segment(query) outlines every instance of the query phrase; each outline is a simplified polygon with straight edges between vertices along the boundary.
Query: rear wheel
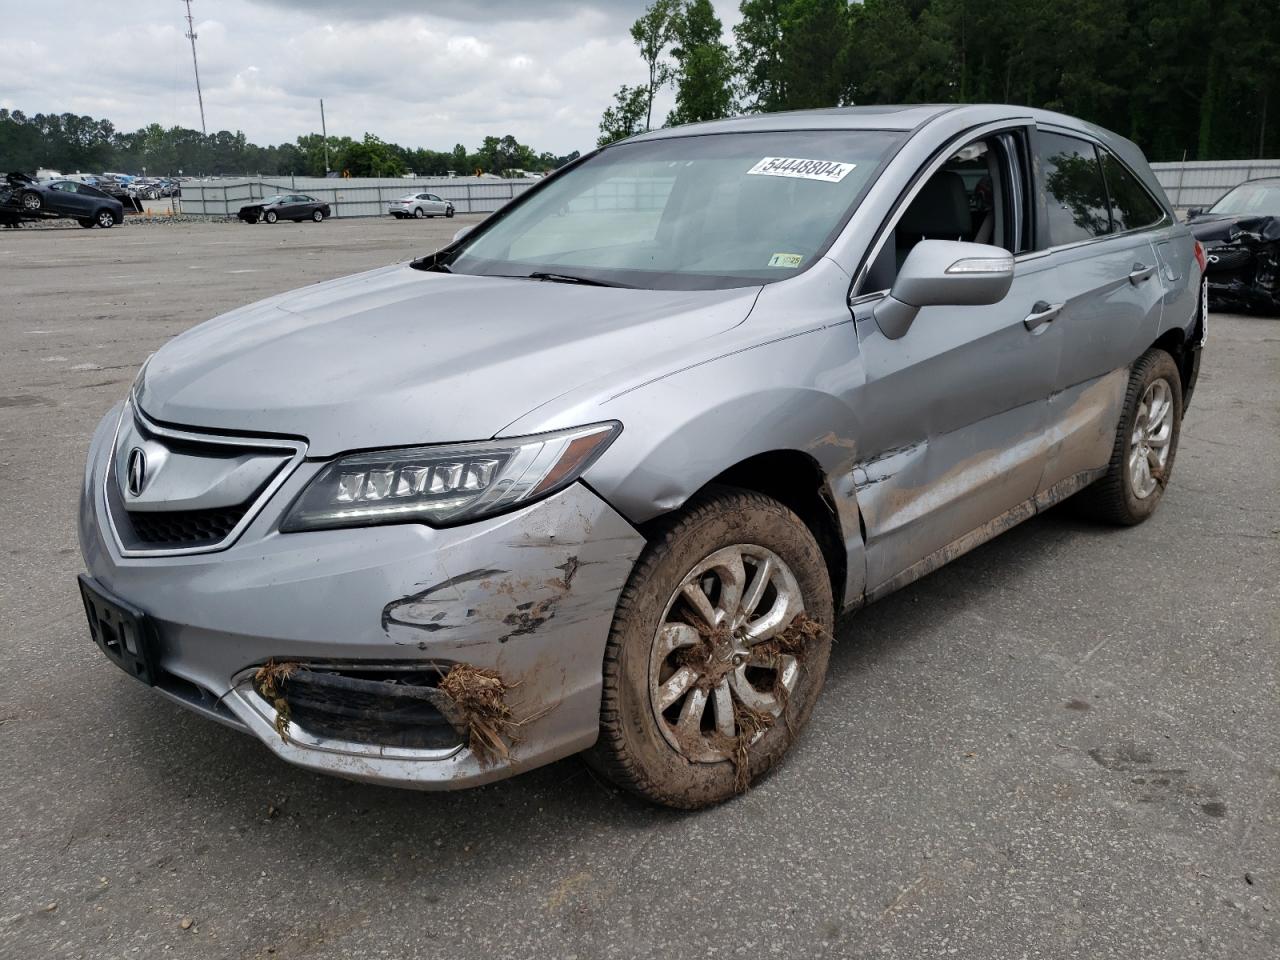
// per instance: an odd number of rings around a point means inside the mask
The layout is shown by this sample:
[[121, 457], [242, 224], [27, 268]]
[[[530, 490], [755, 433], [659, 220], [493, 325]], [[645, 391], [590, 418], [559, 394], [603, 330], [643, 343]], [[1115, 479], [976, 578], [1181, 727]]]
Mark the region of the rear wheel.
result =
[[781, 759], [808, 718], [825, 678], [833, 624], [832, 591], [823, 555], [809, 530], [794, 513], [775, 500], [750, 492], [725, 487], [687, 507], [650, 542], [622, 593], [605, 651], [600, 739], [586, 759], [616, 784], [652, 801], [674, 807], [694, 808], [720, 802], [742, 791]]
[[113, 212], [107, 209], [102, 209], [96, 215], [95, 219], [98, 226], [107, 229], [111, 227], [115, 224], [115, 218]]
[[96, 222], [93, 218], [78, 218], [77, 221], [82, 228], [91, 228], [95, 226]]
[[417, 207], [414, 211], [414, 218], [420, 219], [424, 217], [424, 212], [421, 207]]
[[1145, 353], [1133, 367], [1107, 473], [1079, 495], [1086, 510], [1099, 519], [1120, 525], [1137, 525], [1153, 514], [1162, 498], [1172, 472], [1180, 434], [1182, 399], [1180, 374], [1173, 359], [1166, 351], [1153, 348]]
[[272, 224], [276, 223], [278, 220], [278, 216], [276, 212], [270, 210], [265, 213], [263, 218], [267, 223]]

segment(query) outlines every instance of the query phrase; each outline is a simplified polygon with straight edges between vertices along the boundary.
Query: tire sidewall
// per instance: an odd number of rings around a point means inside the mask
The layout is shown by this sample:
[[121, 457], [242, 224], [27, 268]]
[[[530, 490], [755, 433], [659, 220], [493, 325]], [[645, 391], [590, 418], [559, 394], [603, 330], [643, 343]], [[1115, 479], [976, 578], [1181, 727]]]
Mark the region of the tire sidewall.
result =
[[263, 215], [263, 219], [268, 223], [275, 223], [278, 219], [278, 215], [273, 211], [268, 211]]
[[680, 582], [696, 564], [722, 547], [747, 542], [765, 547], [780, 556], [792, 570], [804, 598], [807, 615], [821, 623], [826, 635], [811, 644], [788, 702], [787, 723], [781, 717], [750, 749], [750, 780], [754, 780], [778, 762], [808, 718], [824, 681], [829, 657], [833, 615], [830, 582], [821, 550], [801, 520], [780, 504], [752, 495], [732, 495], [717, 499], [722, 508], [683, 527], [675, 543], [659, 539], [651, 565], [645, 565], [633, 584], [635, 595], [615, 619], [614, 634], [618, 644], [618, 680], [619, 724], [627, 755], [640, 763], [645, 778], [667, 803], [683, 807], [698, 807], [721, 801], [735, 794], [735, 768], [731, 762], [697, 763], [683, 758], [664, 738], [652, 708], [649, 689], [650, 656], [666, 607]]
[[318, 210], [313, 212], [311, 219], [317, 223], [321, 222], [324, 218], [322, 211]]
[[[1153, 350], [1138, 361], [1131, 379], [1130, 394], [1120, 425], [1120, 440], [1122, 455], [1123, 481], [1122, 485], [1125, 507], [1135, 524], [1144, 520], [1154, 512], [1162, 499], [1174, 468], [1180, 435], [1182, 408], [1182, 393], [1180, 376], [1173, 358], [1164, 350]], [[1172, 399], [1172, 420], [1169, 453], [1162, 476], [1158, 480], [1155, 490], [1148, 497], [1140, 498], [1134, 493], [1129, 463], [1132, 450], [1132, 435], [1142, 398], [1149, 386], [1158, 379], [1164, 379], [1169, 387]]]

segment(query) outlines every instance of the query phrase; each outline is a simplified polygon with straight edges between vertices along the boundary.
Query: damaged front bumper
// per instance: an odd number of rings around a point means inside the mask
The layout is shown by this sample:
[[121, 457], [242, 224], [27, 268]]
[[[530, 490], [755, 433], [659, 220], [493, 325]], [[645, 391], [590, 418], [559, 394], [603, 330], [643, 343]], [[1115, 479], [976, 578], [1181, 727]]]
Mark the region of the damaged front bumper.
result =
[[[280, 513], [323, 464], [302, 462], [231, 545], [217, 552], [167, 557], [124, 556], [108, 525], [103, 480], [118, 409], [110, 412], [94, 436], [82, 491], [79, 524], [81, 547], [92, 583], [144, 612], [153, 631], [154, 686], [162, 694], [209, 717], [253, 734], [281, 758], [307, 768], [355, 779], [429, 789], [446, 789], [488, 782], [568, 756], [593, 744], [598, 732], [603, 653], [617, 598], [645, 542], [632, 526], [581, 483], [519, 511], [446, 530], [411, 524], [283, 534], [276, 528]], [[440, 698], [439, 681], [458, 665], [500, 678], [511, 720], [501, 752], [477, 750], [468, 718]], [[266, 663], [287, 664], [306, 673], [274, 693], [259, 680]], [[409, 686], [384, 710], [384, 687]]]

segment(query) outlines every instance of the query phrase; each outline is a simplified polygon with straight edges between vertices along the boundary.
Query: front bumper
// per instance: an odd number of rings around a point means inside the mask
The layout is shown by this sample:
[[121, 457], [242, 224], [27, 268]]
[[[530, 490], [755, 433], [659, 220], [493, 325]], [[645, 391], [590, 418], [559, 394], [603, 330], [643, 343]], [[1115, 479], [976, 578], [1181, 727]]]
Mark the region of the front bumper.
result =
[[[118, 407], [103, 420], [92, 441], [81, 497], [78, 532], [89, 575], [106, 590], [148, 613], [154, 623], [158, 691], [206, 715], [249, 731], [280, 757], [304, 767], [355, 779], [442, 790], [488, 782], [573, 754], [593, 744], [598, 731], [602, 657], [617, 597], [645, 542], [633, 527], [581, 483], [514, 513], [440, 531], [416, 524], [284, 534], [276, 528], [281, 511], [324, 464], [301, 463], [230, 546], [217, 552], [171, 557], [125, 557], [110, 529], [102, 490]], [[462, 663], [495, 671], [512, 687], [510, 704], [517, 719], [527, 718], [507, 760], [484, 764], [463, 742], [443, 750], [380, 746], [279, 723], [274, 707], [254, 689], [252, 669], [268, 660], [399, 667]]]

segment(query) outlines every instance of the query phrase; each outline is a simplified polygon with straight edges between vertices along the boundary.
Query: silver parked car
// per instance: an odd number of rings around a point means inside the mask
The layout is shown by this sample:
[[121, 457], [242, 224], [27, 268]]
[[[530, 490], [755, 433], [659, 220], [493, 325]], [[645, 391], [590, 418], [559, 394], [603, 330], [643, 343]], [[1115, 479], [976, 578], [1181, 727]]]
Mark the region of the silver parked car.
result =
[[78, 524], [87, 569], [80, 586], [94, 639], [118, 665], [173, 700], [257, 737], [284, 760], [345, 777], [431, 789], [485, 783], [579, 752], [616, 783], [656, 802], [691, 808], [731, 797], [775, 764], [803, 729], [824, 682], [834, 622], [1075, 493], [1103, 521], [1136, 525], [1156, 510], [1169, 480], [1206, 333], [1202, 253], [1132, 142], [1067, 116], [1007, 106], [860, 108], [749, 117], [648, 133], [589, 155], [540, 183], [441, 252], [271, 298], [196, 326], [156, 352], [92, 438]]
[[453, 217], [455, 213], [454, 204], [431, 193], [419, 192], [388, 202], [387, 213], [399, 219], [410, 217], [419, 218], [440, 216]]

